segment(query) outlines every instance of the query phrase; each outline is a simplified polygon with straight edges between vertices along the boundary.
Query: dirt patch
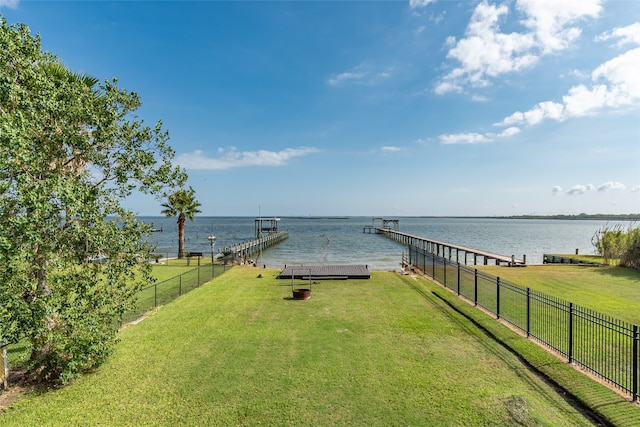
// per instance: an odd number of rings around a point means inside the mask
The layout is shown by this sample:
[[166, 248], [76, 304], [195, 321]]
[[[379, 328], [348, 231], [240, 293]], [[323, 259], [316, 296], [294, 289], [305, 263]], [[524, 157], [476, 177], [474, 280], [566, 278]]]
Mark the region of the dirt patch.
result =
[[511, 396], [503, 402], [512, 420], [518, 425], [523, 425], [527, 426], [536, 424], [531, 419], [529, 415], [529, 411], [528, 404], [525, 398], [518, 396]]
[[0, 391], [0, 414], [4, 412], [20, 400], [23, 395], [33, 389], [33, 386], [25, 384], [26, 372], [24, 371], [10, 371], [7, 379], [8, 385], [7, 389]]

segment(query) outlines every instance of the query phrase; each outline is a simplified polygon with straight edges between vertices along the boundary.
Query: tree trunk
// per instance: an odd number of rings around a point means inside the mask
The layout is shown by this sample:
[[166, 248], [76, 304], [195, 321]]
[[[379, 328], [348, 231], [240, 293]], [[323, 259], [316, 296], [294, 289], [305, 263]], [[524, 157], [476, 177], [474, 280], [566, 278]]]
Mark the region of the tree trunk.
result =
[[183, 259], [185, 255], [184, 252], [184, 233], [186, 221], [186, 217], [184, 214], [180, 214], [177, 221], [178, 225], [178, 259]]

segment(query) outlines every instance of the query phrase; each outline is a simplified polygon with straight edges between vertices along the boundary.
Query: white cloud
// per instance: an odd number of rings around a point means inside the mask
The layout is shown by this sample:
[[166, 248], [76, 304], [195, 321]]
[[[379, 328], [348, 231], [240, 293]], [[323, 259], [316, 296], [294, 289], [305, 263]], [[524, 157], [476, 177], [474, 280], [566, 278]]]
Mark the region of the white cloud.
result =
[[[580, 195], [584, 194], [588, 191], [594, 190], [595, 188], [594, 184], [581, 185], [583, 184], [577, 184], [570, 188], [567, 192], [568, 195]], [[617, 190], [623, 190], [626, 188], [624, 184], [617, 182], [610, 181], [600, 185], [597, 189], [598, 192], [603, 192]], [[552, 191], [554, 195], [562, 191], [561, 187], [555, 186]]]
[[615, 108], [640, 102], [640, 79], [637, 72], [640, 68], [640, 48], [634, 48], [598, 66], [591, 74], [593, 84], [589, 87], [585, 85], [580, 85], [570, 88], [567, 94], [563, 96], [562, 103], [551, 101], [541, 102], [526, 112], [516, 112], [495, 124], [499, 126], [508, 126], [516, 124], [536, 125], [547, 119], [562, 121], [574, 117], [578, 117], [594, 113], [604, 108]]
[[384, 153], [395, 153], [403, 151], [405, 151], [405, 149], [401, 147], [393, 146], [384, 146], [379, 149]]
[[436, 0], [409, 0], [409, 5], [411, 9], [418, 9], [426, 7], [426, 6], [435, 1]]
[[[563, 109], [564, 113], [562, 117], [563, 120], [569, 117], [578, 117], [583, 116], [591, 112], [612, 102], [611, 94], [605, 85], [597, 85], [589, 88], [584, 85], [579, 85], [570, 89], [568, 94], [563, 97]], [[545, 118], [552, 118], [550, 117], [541, 117], [541, 121]]]
[[640, 21], [631, 25], [624, 27], [617, 27], [610, 32], [606, 32], [595, 39], [598, 41], [603, 41], [611, 39], [619, 39], [618, 46], [621, 46], [628, 43], [636, 44], [640, 44]]
[[570, 195], [574, 195], [578, 194], [581, 195], [585, 193], [588, 189], [586, 186], [582, 185], [574, 185], [572, 188], [567, 191], [567, 194]]
[[563, 104], [548, 101], [539, 103], [533, 108], [526, 112], [515, 112], [496, 125], [507, 126], [517, 124], [535, 125], [541, 122], [546, 118], [552, 118], [559, 121], [563, 121], [566, 115]]
[[264, 150], [252, 151], [238, 151], [236, 147], [225, 148], [218, 149], [218, 157], [215, 158], [209, 157], [201, 150], [197, 150], [193, 152], [182, 154], [176, 157], [176, 163], [188, 170], [223, 170], [237, 167], [256, 166], [284, 166], [290, 159], [303, 156], [317, 152], [318, 150], [310, 147], [288, 148], [277, 152]]
[[500, 30], [500, 22], [510, 13], [507, 4], [493, 5], [484, 1], [476, 6], [463, 38], [457, 41], [451, 37], [447, 38], [445, 46], [452, 46], [448, 53], [448, 57], [457, 60], [460, 65], [442, 78], [434, 87], [435, 94], [443, 94], [449, 92], [460, 92], [464, 86], [482, 87], [489, 85], [489, 78], [506, 73], [521, 71], [534, 65], [542, 55], [553, 53], [567, 48], [581, 33], [580, 28], [569, 26], [586, 17], [595, 17], [600, 13], [602, 0], [518, 0], [516, 8], [527, 17], [522, 22], [527, 31], [506, 33]]
[[[601, 80], [611, 83], [613, 87], [610, 91], [628, 92], [630, 97], [636, 99], [640, 98], [640, 78], [638, 78], [638, 71], [640, 68], [640, 48], [636, 48], [626, 52], [619, 56], [601, 65], [593, 71], [592, 78], [594, 81]], [[620, 93], [618, 97], [624, 98]]]
[[[466, 83], [476, 86], [482, 86], [487, 85], [486, 76], [495, 76], [506, 72], [517, 71], [530, 65], [537, 59], [527, 53], [534, 45], [534, 41], [531, 35], [515, 33], [506, 34], [499, 31], [499, 21], [502, 16], [508, 14], [508, 9], [506, 5], [495, 6], [483, 2], [476, 7], [466, 32], [465, 37], [459, 40], [448, 52], [448, 57], [455, 59], [462, 65], [445, 76], [440, 85], [441, 93], [443, 89], [442, 83], [448, 83], [452, 86], [459, 86]], [[450, 44], [454, 41], [449, 37], [446, 42]]]
[[463, 91], [463, 87], [453, 81], [442, 81], [437, 84], [434, 90], [435, 94], [441, 95], [450, 92], [455, 92], [459, 93]]
[[516, 7], [527, 15], [524, 25], [532, 31], [539, 47], [543, 53], [550, 53], [565, 49], [576, 39], [581, 35], [581, 29], [570, 25], [587, 17], [596, 18], [602, 10], [602, 0], [518, 0]]
[[617, 182], [611, 182], [611, 181], [603, 184], [598, 187], [597, 191], [600, 192], [605, 192], [611, 190], [623, 190], [625, 189], [625, 185], [621, 183]]
[[329, 85], [333, 86], [337, 86], [341, 84], [346, 82], [353, 81], [357, 82], [362, 80], [367, 74], [360, 72], [356, 73], [352, 72], [346, 72], [335, 75], [328, 80]]
[[377, 70], [367, 64], [360, 64], [350, 71], [336, 74], [329, 78], [327, 82], [329, 85], [335, 87], [349, 84], [368, 85], [378, 84], [382, 81], [391, 77], [393, 69], [392, 67], [382, 70]]
[[562, 192], [562, 187], [558, 186], [554, 186], [552, 189], [552, 193], [554, 196]]
[[632, 187], [630, 191], [633, 192], [640, 192], [640, 185], [635, 185], [637, 186]]
[[454, 47], [456, 44], [456, 38], [453, 36], [448, 36], [445, 41], [444, 45], [446, 46], [444, 47]]
[[509, 137], [517, 134], [521, 132], [521, 130], [517, 127], [509, 127], [502, 132], [497, 135], [498, 137], [503, 138]]
[[444, 10], [438, 15], [430, 15], [429, 20], [437, 24], [441, 22], [445, 17], [447, 12]]
[[441, 143], [446, 145], [449, 144], [471, 144], [492, 142], [497, 138], [507, 138], [515, 135], [521, 132], [520, 128], [512, 126], [497, 134], [489, 132], [483, 134], [477, 133], [465, 133], [442, 135], [439, 138]]
[[484, 135], [476, 133], [461, 133], [459, 134], [441, 135], [439, 138], [442, 144], [469, 144], [484, 143], [492, 141]]
[[0, 0], [0, 8], [5, 7], [9, 8], [10, 9], [17, 9], [19, 4], [20, 0]]
[[489, 101], [489, 98], [485, 96], [477, 95], [473, 95], [471, 99], [474, 102], [485, 102]]

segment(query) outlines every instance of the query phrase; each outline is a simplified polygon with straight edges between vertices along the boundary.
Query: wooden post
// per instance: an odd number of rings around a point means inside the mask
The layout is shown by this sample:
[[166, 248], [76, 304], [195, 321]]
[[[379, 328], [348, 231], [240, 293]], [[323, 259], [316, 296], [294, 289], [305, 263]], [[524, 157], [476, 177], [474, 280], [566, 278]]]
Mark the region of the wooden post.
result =
[[7, 356], [6, 343], [0, 343], [0, 346], [2, 346], [2, 364], [3, 368], [2, 375], [1, 381], [2, 379], [2, 386], [5, 391], [8, 387], [8, 365]]

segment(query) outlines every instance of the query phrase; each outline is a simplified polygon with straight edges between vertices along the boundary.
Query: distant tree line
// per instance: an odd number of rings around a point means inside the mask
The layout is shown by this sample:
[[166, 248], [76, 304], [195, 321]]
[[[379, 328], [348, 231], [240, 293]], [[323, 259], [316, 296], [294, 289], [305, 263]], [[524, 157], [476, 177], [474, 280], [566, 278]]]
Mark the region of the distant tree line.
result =
[[636, 221], [640, 220], [640, 213], [634, 214], [590, 214], [583, 213], [576, 215], [523, 215], [503, 217], [501, 218], [522, 219], [544, 219], [567, 220], [592, 220], [615, 221]]

